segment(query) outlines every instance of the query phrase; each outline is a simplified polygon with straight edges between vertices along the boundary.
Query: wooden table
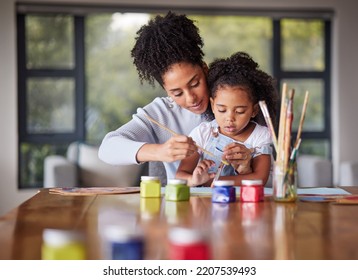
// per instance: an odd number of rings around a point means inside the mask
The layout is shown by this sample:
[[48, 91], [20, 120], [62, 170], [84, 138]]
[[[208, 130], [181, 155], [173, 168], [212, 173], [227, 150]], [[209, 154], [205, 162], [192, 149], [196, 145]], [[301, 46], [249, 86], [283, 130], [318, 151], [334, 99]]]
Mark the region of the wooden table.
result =
[[[242, 203], [218, 204], [212, 203], [209, 196], [192, 196], [188, 202], [167, 202], [164, 198], [152, 199], [141, 199], [139, 193], [115, 195], [75, 196], [50, 195], [48, 189], [42, 189], [34, 196], [4, 216], [0, 217], [0, 259], [41, 259], [42, 233], [47, 228], [78, 230], [85, 234], [88, 259], [105, 259], [102, 248], [101, 229], [109, 224], [126, 225], [135, 229], [143, 229], [146, 248], [145, 259], [168, 259], [168, 231], [173, 227], [182, 226], [202, 229], [207, 233], [213, 259], [245, 259], [249, 260], [262, 259], [266, 260], [277, 259], [358, 259], [358, 205], [338, 205], [331, 203], [316, 203], [312, 202], [280, 203], [274, 202], [268, 196], [263, 203]], [[358, 187], [345, 188], [353, 194], [358, 194]]]

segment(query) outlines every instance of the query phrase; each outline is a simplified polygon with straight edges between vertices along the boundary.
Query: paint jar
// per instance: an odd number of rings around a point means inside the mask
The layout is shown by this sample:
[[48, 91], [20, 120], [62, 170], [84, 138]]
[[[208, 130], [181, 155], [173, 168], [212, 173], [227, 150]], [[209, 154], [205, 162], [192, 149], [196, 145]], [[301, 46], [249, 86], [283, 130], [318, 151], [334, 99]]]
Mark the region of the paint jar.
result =
[[188, 201], [190, 197], [190, 189], [187, 185], [187, 181], [182, 179], [169, 179], [165, 189], [165, 199], [171, 201]]
[[183, 228], [173, 228], [169, 230], [169, 259], [174, 260], [210, 260], [210, 250], [207, 239], [203, 232], [197, 229]]
[[84, 242], [84, 237], [82, 233], [78, 231], [67, 230], [57, 229], [44, 229], [43, 234], [43, 242], [41, 250], [42, 260], [82, 260], [86, 259], [86, 250]]
[[240, 201], [243, 202], [259, 202], [264, 201], [264, 189], [262, 180], [242, 180], [242, 182], [240, 190]]
[[235, 202], [236, 200], [236, 190], [234, 186], [234, 181], [230, 180], [218, 180], [214, 182], [214, 186], [212, 190], [212, 202], [217, 203], [226, 203]]
[[297, 198], [297, 166], [296, 162], [289, 162], [288, 167], [284, 168], [282, 164], [278, 164], [275, 162], [273, 170], [273, 174], [272, 178], [273, 182], [273, 199], [278, 202], [295, 202]]
[[139, 230], [135, 231], [134, 229], [123, 227], [115, 225], [110, 225], [112, 226], [107, 226], [104, 230], [104, 236], [107, 249], [105, 258], [115, 260], [140, 260], [144, 259], [144, 244], [143, 233]]
[[143, 198], [151, 198], [155, 197], [156, 198], [161, 197], [161, 183], [159, 177], [155, 176], [141, 176], [140, 191], [140, 196]]

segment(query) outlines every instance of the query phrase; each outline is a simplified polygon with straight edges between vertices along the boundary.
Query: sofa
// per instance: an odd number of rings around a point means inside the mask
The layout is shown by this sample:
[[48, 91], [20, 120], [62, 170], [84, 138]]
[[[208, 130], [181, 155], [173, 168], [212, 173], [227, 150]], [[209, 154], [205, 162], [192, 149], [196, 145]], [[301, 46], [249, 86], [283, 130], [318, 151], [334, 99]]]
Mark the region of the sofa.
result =
[[[70, 187], [77, 186], [81, 187], [118, 186], [139, 186], [141, 176], [147, 175], [159, 177], [163, 186], [165, 186], [167, 181], [164, 166], [161, 162], [154, 162], [138, 165], [113, 166], [105, 163], [98, 158], [98, 147], [84, 143], [78, 142], [74, 142], [69, 145], [66, 156], [55, 155], [47, 156], [44, 162], [44, 187], [62, 187], [66, 186]], [[299, 155], [297, 159], [298, 181], [298, 187], [325, 187], [333, 185], [332, 178], [332, 164], [330, 160], [318, 156], [310, 155]], [[355, 165], [350, 164], [346, 167], [342, 167], [346, 181], [342, 180], [341, 184], [347, 184], [352, 181], [358, 182], [357, 172], [352, 171], [352, 165], [358, 170], [358, 163]], [[266, 186], [271, 187], [270, 181]]]
[[[98, 158], [98, 147], [84, 143], [78, 142], [74, 142], [69, 145], [66, 154], [66, 156], [54, 155], [47, 156], [44, 161], [44, 187], [71, 187], [75, 186], [82, 187], [95, 187], [126, 186], [139, 186], [141, 176], [149, 174], [148, 164], [134, 165], [114, 166], [106, 164]], [[153, 172], [153, 167], [151, 169]]]

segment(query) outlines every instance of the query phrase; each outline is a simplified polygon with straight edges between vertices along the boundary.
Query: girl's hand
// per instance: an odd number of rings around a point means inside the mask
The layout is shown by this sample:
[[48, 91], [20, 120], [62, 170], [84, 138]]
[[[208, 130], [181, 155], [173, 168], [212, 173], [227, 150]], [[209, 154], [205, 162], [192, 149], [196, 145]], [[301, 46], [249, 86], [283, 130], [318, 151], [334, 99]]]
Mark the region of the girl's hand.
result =
[[239, 174], [247, 174], [252, 173], [251, 161], [252, 159], [252, 149], [248, 149], [245, 145], [238, 143], [233, 142], [228, 145], [224, 148], [223, 159], [226, 159], [234, 168]]
[[213, 166], [215, 164], [214, 161], [210, 160], [201, 160], [195, 168], [192, 175], [191, 179], [189, 180], [188, 185], [193, 186], [199, 186], [203, 185], [210, 180], [214, 178], [215, 174], [213, 173], [208, 173], [209, 168]]
[[157, 150], [157, 157], [159, 161], [170, 162], [181, 160], [192, 155], [197, 152], [198, 148], [196, 147], [195, 143], [191, 138], [184, 135], [177, 135], [172, 137], [167, 141], [163, 144], [160, 145], [160, 149]]

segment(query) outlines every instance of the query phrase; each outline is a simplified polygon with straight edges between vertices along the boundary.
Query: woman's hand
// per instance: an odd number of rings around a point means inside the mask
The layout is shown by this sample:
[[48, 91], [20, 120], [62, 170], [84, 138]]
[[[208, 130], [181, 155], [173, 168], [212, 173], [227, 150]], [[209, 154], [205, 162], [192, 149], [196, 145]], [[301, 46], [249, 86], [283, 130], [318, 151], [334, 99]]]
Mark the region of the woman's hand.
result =
[[177, 135], [172, 137], [167, 141], [163, 144], [161, 144], [159, 149], [156, 151], [158, 160], [166, 162], [171, 162], [183, 159], [192, 155], [197, 152], [198, 149], [194, 142], [191, 138], [184, 135]]
[[224, 148], [223, 159], [227, 160], [234, 168], [239, 174], [247, 174], [252, 173], [252, 168], [251, 164], [252, 156], [252, 149], [248, 149], [245, 145], [238, 143], [233, 142], [228, 145]]
[[188, 181], [188, 185], [191, 186], [199, 186], [203, 185], [209, 181], [210, 180], [214, 178], [215, 174], [213, 173], [208, 173], [209, 168], [213, 166], [215, 164], [214, 161], [210, 160], [203, 160], [198, 163], [193, 172], [191, 177]]

